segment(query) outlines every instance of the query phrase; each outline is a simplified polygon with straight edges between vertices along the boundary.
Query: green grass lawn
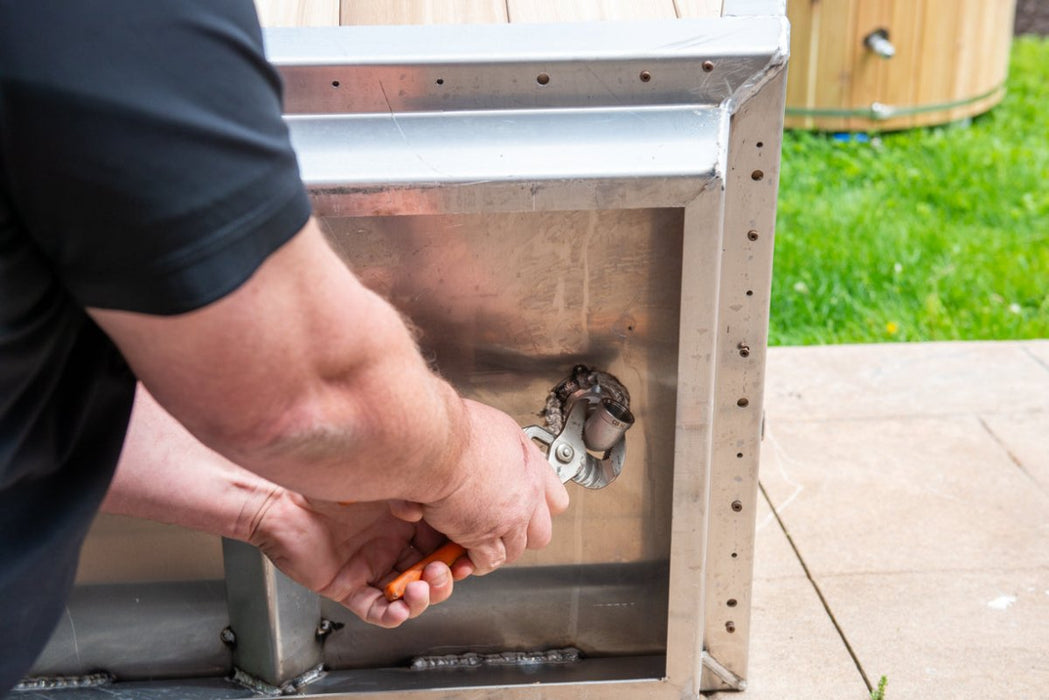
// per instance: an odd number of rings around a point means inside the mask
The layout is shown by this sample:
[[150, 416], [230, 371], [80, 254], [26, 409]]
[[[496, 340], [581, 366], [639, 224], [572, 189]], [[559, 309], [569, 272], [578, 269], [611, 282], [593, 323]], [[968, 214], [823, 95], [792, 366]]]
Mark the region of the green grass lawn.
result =
[[789, 131], [784, 138], [777, 227], [770, 336], [771, 344], [806, 344], [961, 339], [1016, 339], [1049, 336], [1049, 38], [1022, 37], [1014, 42], [1007, 95], [1003, 103], [968, 124], [873, 135], [869, 142], [839, 141], [822, 134]]

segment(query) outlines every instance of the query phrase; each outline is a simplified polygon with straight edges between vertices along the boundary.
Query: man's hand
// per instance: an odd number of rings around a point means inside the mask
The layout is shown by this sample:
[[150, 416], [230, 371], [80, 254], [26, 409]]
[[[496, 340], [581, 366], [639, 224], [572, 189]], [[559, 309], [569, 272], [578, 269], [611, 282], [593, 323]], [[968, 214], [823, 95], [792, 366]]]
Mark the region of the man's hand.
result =
[[[321, 595], [341, 603], [366, 622], [389, 629], [419, 615], [430, 605], [444, 601], [452, 594], [454, 572], [440, 562], [431, 563], [424, 571], [422, 580], [409, 584], [401, 600], [387, 602], [381, 588], [386, 582], [442, 544], [446, 538], [424, 523], [409, 523], [394, 517], [385, 503], [365, 503], [348, 505], [311, 501], [293, 492], [275, 488], [253, 519], [248, 541], [259, 548], [285, 574]], [[457, 581], [469, 574], [468, 564], [464, 560], [453, 565]]]
[[551, 537], [551, 515], [563, 512], [569, 504], [568, 494], [543, 455], [509, 416], [484, 404], [465, 400], [469, 433], [460, 460], [459, 480], [448, 493], [437, 500], [424, 504], [394, 503], [392, 507], [397, 516], [408, 521], [417, 521], [421, 518], [467, 549], [475, 574], [482, 575], [518, 558], [526, 548], [538, 549], [547, 546]]
[[440, 562], [427, 567], [421, 581], [410, 584], [402, 601], [388, 604], [380, 591], [385, 582], [441, 544], [445, 538], [423, 523], [408, 523], [393, 517], [384, 502], [345, 505], [311, 501], [240, 467], [200, 443], [157, 404], [150, 394], [140, 386], [116, 474], [103, 506], [104, 511], [178, 525], [255, 544], [289, 576], [313, 590], [343, 604], [368, 623], [392, 628], [452, 594], [453, 581], [469, 575], [470, 565], [465, 556], [450, 569]]

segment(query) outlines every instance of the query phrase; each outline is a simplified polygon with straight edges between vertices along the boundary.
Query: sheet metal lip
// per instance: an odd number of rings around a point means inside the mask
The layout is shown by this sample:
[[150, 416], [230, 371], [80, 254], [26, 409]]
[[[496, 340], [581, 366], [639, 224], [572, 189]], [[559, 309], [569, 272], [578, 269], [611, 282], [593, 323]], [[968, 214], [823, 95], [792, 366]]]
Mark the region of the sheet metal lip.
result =
[[537, 25], [445, 25], [288, 28], [267, 30], [267, 55], [283, 74], [285, 114], [338, 113], [370, 113], [660, 105], [721, 104], [758, 76], [784, 63], [788, 48], [786, 21], [783, 17], [756, 17]]
[[390, 65], [446, 63], [503, 64], [543, 61], [647, 61], [670, 57], [701, 59], [711, 57], [775, 56], [783, 51], [781, 32], [786, 19], [778, 15], [711, 18], [535, 24], [472, 24], [264, 28], [265, 50], [270, 61], [281, 66]]
[[579, 180], [608, 180], [618, 178], [708, 178], [715, 175], [721, 154], [717, 136], [723, 113], [713, 108], [695, 107], [678, 109], [487, 112], [440, 114], [297, 116], [287, 118], [305, 184], [312, 190], [319, 188], [420, 185], [442, 185]]

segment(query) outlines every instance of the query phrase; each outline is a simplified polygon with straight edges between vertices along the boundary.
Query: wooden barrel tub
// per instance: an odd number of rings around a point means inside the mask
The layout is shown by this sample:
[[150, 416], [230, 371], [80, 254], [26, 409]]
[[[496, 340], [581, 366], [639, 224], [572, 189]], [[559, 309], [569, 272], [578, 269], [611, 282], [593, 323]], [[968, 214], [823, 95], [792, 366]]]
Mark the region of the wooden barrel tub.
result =
[[786, 127], [835, 131], [893, 130], [956, 121], [985, 112], [999, 102], [1004, 95], [1016, 0], [787, 0], [792, 34], [786, 112]]

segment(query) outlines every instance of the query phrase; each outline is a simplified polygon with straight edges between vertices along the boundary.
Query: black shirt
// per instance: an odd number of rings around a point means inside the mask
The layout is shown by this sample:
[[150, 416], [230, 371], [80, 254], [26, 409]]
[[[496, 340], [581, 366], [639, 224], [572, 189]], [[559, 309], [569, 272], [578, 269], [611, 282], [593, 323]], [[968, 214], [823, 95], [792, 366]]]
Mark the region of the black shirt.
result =
[[310, 210], [281, 116], [279, 77], [263, 56], [261, 34], [251, 0], [109, 0], [89, 3], [52, 0], [0, 0], [0, 695], [19, 679], [46, 643], [73, 582], [80, 544], [109, 483], [122, 444], [134, 392], [134, 378], [114, 346], [85, 313], [85, 306], [175, 315], [207, 305], [240, 286], [271, 253], [304, 226]]

